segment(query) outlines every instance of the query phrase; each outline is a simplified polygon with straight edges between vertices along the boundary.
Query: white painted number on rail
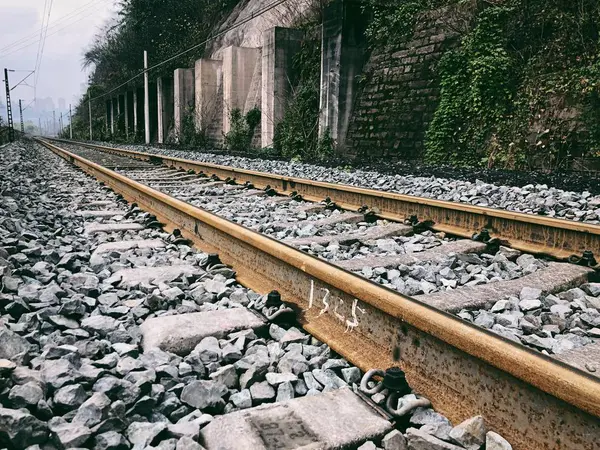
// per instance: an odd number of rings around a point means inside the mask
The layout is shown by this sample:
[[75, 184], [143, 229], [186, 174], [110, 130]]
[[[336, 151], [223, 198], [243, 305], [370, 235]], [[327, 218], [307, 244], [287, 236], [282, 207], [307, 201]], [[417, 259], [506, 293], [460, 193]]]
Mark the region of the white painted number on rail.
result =
[[[344, 305], [343, 299], [337, 298], [338, 301], [335, 305], [333, 311], [334, 316], [342, 323], [346, 325], [345, 333], [353, 331], [359, 324], [357, 313], [365, 314], [366, 311], [358, 306], [358, 299], [354, 299], [352, 306], [352, 317], [347, 319], [343, 314], [338, 313], [338, 308]], [[324, 295], [322, 299], [323, 307], [319, 312], [318, 317], [329, 311], [330, 305], [330, 290], [323, 288]], [[311, 284], [308, 302], [308, 308], [304, 309], [305, 312], [313, 308], [315, 298], [314, 285], [314, 281], [311, 279]]]

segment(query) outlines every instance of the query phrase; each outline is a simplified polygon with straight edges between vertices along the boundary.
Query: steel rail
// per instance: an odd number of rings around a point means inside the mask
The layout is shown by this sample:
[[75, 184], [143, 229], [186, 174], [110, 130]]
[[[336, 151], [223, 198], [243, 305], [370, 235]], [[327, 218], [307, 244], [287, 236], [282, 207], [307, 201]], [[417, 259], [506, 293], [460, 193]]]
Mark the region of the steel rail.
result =
[[591, 251], [600, 262], [600, 225], [587, 224], [578, 222], [510, 211], [382, 191], [247, 170], [226, 166], [97, 145], [73, 141], [64, 141], [94, 149], [150, 161], [161, 162], [167, 166], [214, 175], [222, 179], [230, 178], [240, 183], [250, 182], [259, 190], [268, 186], [283, 194], [296, 192], [308, 201], [320, 201], [328, 197], [342, 208], [352, 210], [367, 206], [376, 211], [378, 216], [399, 222], [415, 215], [420, 221], [432, 221], [434, 230], [462, 237], [469, 238], [483, 229], [487, 229], [492, 238], [496, 237], [510, 247], [529, 253], [549, 255], [559, 260], [565, 260], [574, 255], [581, 256], [584, 251]]
[[[507, 438], [515, 449], [595, 449], [600, 435], [600, 379], [478, 327], [281, 243], [137, 182], [47, 142], [39, 140], [47, 148], [86, 171], [131, 202], [154, 214], [171, 229], [178, 228], [202, 250], [218, 253], [222, 261], [235, 269], [242, 284], [262, 294], [277, 288], [285, 301], [295, 305], [302, 327], [362, 370], [388, 367], [396, 364], [392, 356], [394, 348], [399, 349], [400, 364], [414, 389], [432, 400], [435, 408], [455, 422], [480, 414], [484, 416], [489, 426]], [[315, 294], [313, 304], [309, 304], [312, 290]], [[330, 293], [323, 302], [323, 292]]]

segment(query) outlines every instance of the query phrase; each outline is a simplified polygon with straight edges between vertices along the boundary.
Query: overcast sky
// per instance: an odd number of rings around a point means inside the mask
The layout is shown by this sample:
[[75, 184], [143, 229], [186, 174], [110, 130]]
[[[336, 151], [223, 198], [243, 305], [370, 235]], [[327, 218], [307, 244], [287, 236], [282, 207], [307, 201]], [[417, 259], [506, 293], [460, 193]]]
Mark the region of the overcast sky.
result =
[[[48, 31], [37, 83], [37, 98], [53, 97], [55, 104], [61, 97], [65, 99], [67, 105], [74, 102], [81, 92], [80, 85], [87, 82], [87, 73], [82, 70], [82, 57], [85, 50], [101, 27], [109, 18], [114, 16], [116, 0], [47, 0], [48, 5], [52, 2]], [[3, 69], [33, 70], [35, 66], [44, 10], [45, 0], [0, 0], [0, 68], [2, 72], [0, 79], [4, 79]], [[19, 85], [10, 95], [13, 100], [20, 98], [29, 103], [34, 97], [33, 88]], [[12, 85], [28, 74], [25, 72], [8, 73]], [[33, 86], [33, 76], [27, 81]], [[2, 98], [4, 102], [4, 88], [2, 84]], [[24, 40], [19, 44], [15, 43]]]

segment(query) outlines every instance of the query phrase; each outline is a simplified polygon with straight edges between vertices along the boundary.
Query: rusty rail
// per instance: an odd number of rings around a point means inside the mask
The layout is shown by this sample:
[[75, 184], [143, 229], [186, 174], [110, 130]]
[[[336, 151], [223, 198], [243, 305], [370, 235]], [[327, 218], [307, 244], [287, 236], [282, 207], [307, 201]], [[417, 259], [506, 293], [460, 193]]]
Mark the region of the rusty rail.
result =
[[231, 178], [240, 183], [249, 182], [261, 189], [269, 186], [282, 194], [296, 192], [309, 201], [320, 201], [328, 197], [339, 206], [349, 210], [356, 210], [363, 206], [375, 209], [380, 217], [400, 221], [415, 215], [420, 220], [434, 221], [433, 229], [454, 235], [469, 238], [483, 229], [487, 229], [492, 237], [496, 237], [511, 247], [528, 253], [549, 255], [559, 260], [565, 260], [574, 255], [581, 256], [584, 251], [591, 251], [600, 262], [600, 225], [596, 225], [490, 208], [381, 191], [278, 175], [195, 161], [79, 142], [71, 142], [90, 148], [149, 161], [155, 161], [171, 167], [214, 175], [222, 179]]
[[[242, 284], [261, 293], [278, 288], [285, 300], [296, 305], [301, 323], [306, 330], [363, 370], [394, 365], [392, 351], [395, 346], [400, 349], [400, 364], [414, 389], [432, 400], [435, 408], [455, 422], [479, 414], [483, 415], [491, 428], [505, 436], [516, 449], [595, 449], [600, 435], [600, 380], [551, 358], [502, 338], [492, 333], [311, 256], [125, 177], [47, 142], [39, 141], [58, 155], [72, 162], [132, 202], [156, 215], [169, 229], [178, 228], [202, 250], [219, 253], [222, 261], [234, 267]], [[321, 314], [324, 292], [329, 292], [329, 303], [336, 313]], [[315, 293], [313, 305], [308, 304], [311, 290]]]

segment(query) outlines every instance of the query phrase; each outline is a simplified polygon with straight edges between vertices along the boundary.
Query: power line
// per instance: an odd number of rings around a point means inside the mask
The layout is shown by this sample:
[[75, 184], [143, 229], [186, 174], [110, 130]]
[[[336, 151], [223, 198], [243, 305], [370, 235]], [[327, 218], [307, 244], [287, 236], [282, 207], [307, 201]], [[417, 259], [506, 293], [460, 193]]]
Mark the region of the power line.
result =
[[36, 56], [36, 60], [34, 68], [34, 72], [35, 70], [36, 72], [39, 59], [41, 44], [45, 21], [47, 4], [48, 0], [45, 0], [44, 5], [44, 10], [42, 16], [42, 27], [40, 28], [40, 32], [38, 44], [38, 48]]
[[[81, 20], [94, 14], [98, 11], [98, 6], [102, 6], [100, 4], [92, 6], [95, 9], [88, 9], [84, 11], [79, 15], [70, 19], [74, 19], [62, 27], [55, 29], [49, 34], [46, 35], [49, 37], [55, 35], [61, 31], [71, 26], [80, 22]], [[37, 39], [35, 40], [24, 44], [18, 48], [11, 50], [7, 53], [1, 54], [0, 57], [5, 57], [17, 53], [26, 48], [39, 42]], [[88, 14], [80, 15], [84, 13]], [[105, 0], [101, 0], [104, 2]], [[50, 26], [49, 31], [51, 27]]]
[[[41, 39], [41, 34], [45, 27], [44, 21], [46, 14], [47, 9], [47, 4], [48, 0], [45, 0], [44, 11], [42, 17], [42, 26], [39, 31], [40, 32], [36, 31], [26, 36], [15, 41], [0, 48], [0, 52], [6, 51], [13, 47], [19, 46], [24, 43], [34, 38], [39, 35], [40, 37], [38, 40], [33, 41], [33, 43], [37, 43]], [[91, 4], [96, 2], [101, 3], [107, 0], [92, 0], [87, 3], [77, 8], [55, 20], [49, 27], [50, 30], [54, 28], [67, 19], [80, 14], [86, 11]]]
[[[248, 22], [270, 10], [286, 2], [288, 0], [278, 0], [257, 11], [255, 11], [247, 17], [227, 28], [219, 32], [200, 43], [180, 52], [175, 55], [164, 60], [148, 68], [146, 72], [148, 72], [161, 66], [183, 55], [188, 53], [226, 33]], [[106, 93], [102, 94], [97, 97], [91, 98], [87, 101], [92, 101], [106, 96], [111, 94], [127, 84], [145, 73], [146, 71], [142, 70], [142, 71], [110, 91]]]
[[45, 47], [45, 43], [47, 38], [48, 28], [51, 13], [53, 4], [53, 0], [50, 0], [50, 2], [48, 10], [48, 14], [46, 24], [46, 29], [44, 35], [43, 41], [41, 47], [41, 51], [39, 61], [37, 66], [35, 70], [34, 84], [35, 86], [34, 90], [36, 91], [40, 73], [41, 65], [43, 59], [43, 55]]

